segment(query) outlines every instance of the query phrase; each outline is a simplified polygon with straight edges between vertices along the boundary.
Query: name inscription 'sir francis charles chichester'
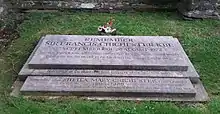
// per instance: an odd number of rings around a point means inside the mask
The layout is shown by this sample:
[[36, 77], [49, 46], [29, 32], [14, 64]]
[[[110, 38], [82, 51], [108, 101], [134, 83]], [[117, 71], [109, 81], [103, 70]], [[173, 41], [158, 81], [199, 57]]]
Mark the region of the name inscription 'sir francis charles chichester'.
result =
[[141, 37], [121, 36], [85, 36], [81, 36], [51, 35], [47, 35], [44, 39], [29, 63], [29, 68], [58, 68], [73, 69], [71, 68], [80, 69], [95, 69], [103, 67], [107, 70], [111, 69], [120, 70], [128, 69], [139, 70], [162, 70], [185, 71], [189, 68], [186, 60], [187, 56], [183, 54], [183, 50], [179, 43], [177, 39], [172, 38], [155, 38], [140, 36]]

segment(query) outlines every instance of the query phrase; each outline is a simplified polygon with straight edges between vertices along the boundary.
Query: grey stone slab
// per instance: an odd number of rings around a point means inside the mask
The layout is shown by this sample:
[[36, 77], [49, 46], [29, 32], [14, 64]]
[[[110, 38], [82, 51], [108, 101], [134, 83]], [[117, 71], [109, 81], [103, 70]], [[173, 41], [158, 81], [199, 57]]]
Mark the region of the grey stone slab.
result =
[[24, 94], [30, 94], [35, 95], [39, 93], [54, 95], [58, 94], [59, 95], [67, 95], [90, 96], [139, 96], [143, 97], [148, 96], [161, 96], [182, 97], [194, 97], [196, 93], [194, 88], [192, 84], [189, 79], [183, 79], [185, 78], [180, 79], [170, 78], [125, 78], [119, 77], [121, 78], [109, 77], [64, 77], [34, 76], [29, 76], [26, 80], [20, 91]]
[[197, 83], [197, 82], [199, 79], [200, 78], [198, 74], [195, 70], [193, 66], [189, 66], [188, 71], [146, 71], [128, 70], [89, 70], [71, 69], [30, 69], [27, 64], [25, 64], [19, 73], [19, 77], [21, 80], [25, 80], [27, 77], [28, 76], [62, 76], [69, 76], [73, 77], [77, 76], [90, 77], [98, 76], [107, 77], [136, 77], [155, 78], [188, 78], [190, 79], [192, 83]]
[[[200, 76], [199, 76], [194, 67], [190, 61], [189, 58], [186, 58], [189, 64], [188, 69], [187, 71], [157, 71], [147, 70], [143, 71], [137, 70], [89, 70], [71, 69], [33, 69], [29, 68], [28, 64], [33, 55], [40, 45], [43, 39], [43, 37], [39, 42], [30, 56], [22, 68], [19, 73], [19, 79], [24, 80], [25, 80], [27, 76], [40, 76], [44, 75], [51, 76], [93, 76], [118, 77], [146, 77], [167, 78], [189, 78], [193, 83], [197, 83], [197, 80], [198, 82]], [[184, 50], [182, 53], [186, 54], [185, 53]]]
[[[79, 99], [96, 100], [127, 100], [144, 101], [171, 101], [192, 102], [192, 103], [199, 102], [205, 102], [210, 100], [207, 93], [202, 84], [200, 80], [199, 79], [198, 83], [193, 84], [194, 89], [195, 87], [196, 93], [195, 97], [169, 97], [165, 96], [155, 97], [151, 96], [145, 97], [103, 97], [91, 97], [93, 96], [85, 97], [80, 97], [81, 98]], [[79, 97], [73, 96], [64, 96], [56, 95], [58, 96], [52, 95], [54, 96], [42, 95], [25, 95], [22, 97], [29, 99], [43, 99], [41, 98], [48, 99], [72, 99], [79, 98]], [[17, 97], [21, 95], [20, 90], [20, 89], [24, 83], [23, 81], [19, 80], [18, 80], [12, 85], [14, 86], [12, 91], [10, 95]]]
[[198, 102], [205, 102], [210, 101], [210, 99], [208, 95], [208, 94], [203, 86], [201, 81], [199, 79], [198, 83], [194, 84], [193, 85], [196, 91], [196, 96], [194, 97], [177, 97], [179, 98], [162, 96], [160, 97], [148, 97], [142, 98], [144, 97], [137, 97], [139, 98], [135, 97], [88, 97], [84, 99], [93, 100], [127, 100], [131, 101], [129, 100], [142, 101], [175, 101], [175, 102], [177, 101], [193, 103]]
[[11, 91], [10, 96], [12, 96], [16, 97], [20, 95], [20, 90], [23, 84], [23, 81], [19, 80], [19, 78], [17, 78], [11, 87]]
[[47, 35], [44, 39], [28, 64], [30, 68], [37, 69], [49, 68], [60, 69], [86, 69], [119, 70], [154, 70], [187, 71], [188, 68], [187, 55], [184, 54], [181, 46], [177, 39], [167, 36], [104, 36], [92, 36], [70, 35]]
[[[169, 78], [188, 78], [190, 79], [192, 83], [197, 83], [198, 79], [199, 81], [199, 76], [194, 67], [190, 61], [188, 57], [187, 56], [187, 60], [189, 64], [188, 70], [186, 71], [146, 71], [128, 70], [89, 70], [71, 69], [30, 69], [28, 65], [28, 63], [32, 57], [35, 52], [38, 48], [43, 40], [43, 38], [42, 38], [37, 45], [22, 68], [19, 73], [19, 79], [24, 80], [25, 80], [27, 76], [40, 76], [44, 75], [51, 76], [104, 76], [109, 77], [107, 76], [124, 77], [144, 77]], [[185, 53], [184, 50], [182, 53], [186, 54]], [[165, 37], [168, 38], [170, 37]]]

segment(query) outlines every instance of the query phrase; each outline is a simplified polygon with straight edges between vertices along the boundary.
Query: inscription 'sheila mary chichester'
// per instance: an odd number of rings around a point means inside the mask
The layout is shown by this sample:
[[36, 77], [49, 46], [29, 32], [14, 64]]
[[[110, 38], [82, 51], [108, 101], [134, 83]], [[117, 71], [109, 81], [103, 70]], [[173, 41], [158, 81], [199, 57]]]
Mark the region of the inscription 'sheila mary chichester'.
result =
[[30, 67], [35, 68], [41, 67], [42, 68], [85, 68], [94, 68], [95, 65], [106, 66], [110, 69], [114, 68], [119, 69], [126, 69], [124, 68], [133, 69], [147, 69], [178, 70], [182, 70], [186, 71], [188, 66], [185, 55], [181, 52], [183, 51], [179, 44], [178, 40], [173, 38], [155, 38], [139, 36], [134, 37], [104, 36], [73, 36], [59, 35], [53, 36], [47, 35], [29, 63]]
[[49, 77], [45, 76], [41, 77], [37, 76], [29, 76], [21, 89], [22, 92], [28, 91], [29, 92], [43, 91], [52, 92], [60, 92], [58, 91], [66, 92], [79, 93], [83, 91], [83, 95], [85, 95], [90, 92], [94, 92], [100, 95], [107, 92], [112, 93], [107, 95], [117, 94], [118, 91], [121, 95], [124, 94], [135, 93], [137, 94], [141, 92], [142, 93], [146, 93], [145, 96], [150, 95], [165, 94], [163, 95], [168, 94], [187, 96], [191, 96], [189, 97], [195, 96], [195, 89], [194, 89], [192, 84], [189, 79], [185, 79], [163, 78], [124, 78], [102, 77], [59, 77], [61, 76], [55, 77]]

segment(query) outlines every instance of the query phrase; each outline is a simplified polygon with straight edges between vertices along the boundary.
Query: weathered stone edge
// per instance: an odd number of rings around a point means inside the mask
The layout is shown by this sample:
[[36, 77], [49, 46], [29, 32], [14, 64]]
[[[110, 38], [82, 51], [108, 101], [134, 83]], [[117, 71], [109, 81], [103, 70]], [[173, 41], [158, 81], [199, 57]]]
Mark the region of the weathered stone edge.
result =
[[199, 80], [197, 84], [193, 84], [193, 85], [196, 90], [196, 96], [193, 98], [176, 98], [160, 97], [153, 97], [139, 98], [129, 97], [131, 98], [127, 97], [126, 98], [124, 97], [88, 97], [85, 99], [92, 100], [126, 100], [130, 101], [130, 100], [134, 101], [132, 100], [139, 101], [163, 101], [182, 102], [196, 103], [199, 102], [206, 102], [210, 101], [210, 99], [207, 92], [206, 91], [203, 85], [202, 86], [202, 82]]
[[[178, 98], [160, 97], [161, 98], [157, 97], [77, 97], [77, 99], [95, 100], [117, 100], [136, 101], [163, 101], [180, 102], [186, 102], [193, 103], [202, 102], [206, 102], [210, 101], [210, 97], [209, 99], [208, 94], [203, 86], [201, 81], [199, 79], [198, 83], [194, 84], [193, 85], [196, 90], [196, 94], [195, 98]], [[22, 97], [29, 99], [63, 99], [76, 99], [76, 97], [74, 96], [35, 96], [25, 95]], [[12, 88], [12, 92], [9, 94], [12, 96], [17, 97], [21, 96], [20, 91], [19, 91], [24, 82], [19, 80], [18, 80], [13, 84], [15, 88]]]
[[[193, 97], [197, 94], [190, 80], [186, 78], [182, 78], [176, 79], [172, 78], [173, 80], [177, 80], [179, 81], [181, 80], [185, 82], [181, 87], [183, 87], [187, 86], [188, 89], [184, 90], [174, 88], [176, 87], [171, 86], [170, 85], [166, 92], [163, 88], [164, 86], [161, 87], [161, 89], [142, 89], [142, 87], [136, 82], [121, 82], [126, 85], [128, 84], [132, 84], [132, 89], [128, 88], [121, 89], [120, 87], [105, 86], [109, 82], [102, 82], [105, 83], [105, 84], [100, 86], [100, 88], [98, 88], [94, 89], [93, 87], [89, 86], [90, 87], [85, 86], [85, 87], [81, 84], [84, 83], [88, 84], [88, 82], [76, 83], [71, 83], [69, 84], [77, 85], [76, 88], [72, 89], [69, 87], [65, 88], [67, 84], [60, 83], [64, 79], [81, 79], [81, 77], [62, 77], [58, 76], [54, 77], [44, 76], [38, 77], [40, 76], [30, 76], [32, 77], [28, 77], [20, 90], [23, 95], [63, 95], [84, 96], [122, 96], [127, 97], [131, 96], [138, 97], [152, 97], [150, 96], [158, 97], [162, 96], [173, 97]], [[161, 83], [168, 81], [166, 80], [171, 80], [171, 78], [145, 78], [144, 79], [151, 80], [156, 80], [161, 81]], [[58, 79], [60, 84], [60, 85], [64, 86], [64, 88], [60, 88], [59, 84], [57, 85], [53, 85], [56, 83], [49, 83], [50, 82], [53, 80], [57, 80]], [[108, 77], [108, 79], [142, 79], [144, 78], [124, 78], [119, 77], [119, 78], [112, 77]], [[88, 80], [104, 78], [102, 77], [87, 77]], [[147, 87], [152, 85], [151, 84], [146, 82], [147, 83], [140, 83], [145, 85], [142, 85]], [[47, 80], [42, 84], [38, 83], [38, 79], [43, 79], [40, 81]], [[92, 85], [97, 82], [92, 82], [94, 83], [89, 83], [89, 85], [91, 84]], [[43, 84], [48, 84], [48, 83], [50, 84], [48, 86]], [[154, 85], [157, 86], [158, 83]], [[166, 84], [168, 83], [163, 83]], [[82, 85], [83, 87], [80, 86]]]

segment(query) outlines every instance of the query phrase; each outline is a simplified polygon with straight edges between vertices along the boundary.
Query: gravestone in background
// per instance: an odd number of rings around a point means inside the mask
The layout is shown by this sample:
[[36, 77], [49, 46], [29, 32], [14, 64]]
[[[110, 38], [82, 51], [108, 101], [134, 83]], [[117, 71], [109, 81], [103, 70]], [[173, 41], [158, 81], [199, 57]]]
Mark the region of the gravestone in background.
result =
[[34, 96], [39, 95], [70, 95], [88, 97], [94, 99], [101, 99], [110, 100], [119, 99], [123, 100], [127, 99], [134, 100], [138, 99], [143, 100], [177, 101], [207, 101], [208, 99], [207, 93], [203, 87], [198, 74], [177, 39], [169, 36], [92, 36], [70, 35], [47, 35], [41, 39], [33, 52], [19, 73], [19, 78], [25, 81], [20, 91], [25, 95], [30, 95]]

